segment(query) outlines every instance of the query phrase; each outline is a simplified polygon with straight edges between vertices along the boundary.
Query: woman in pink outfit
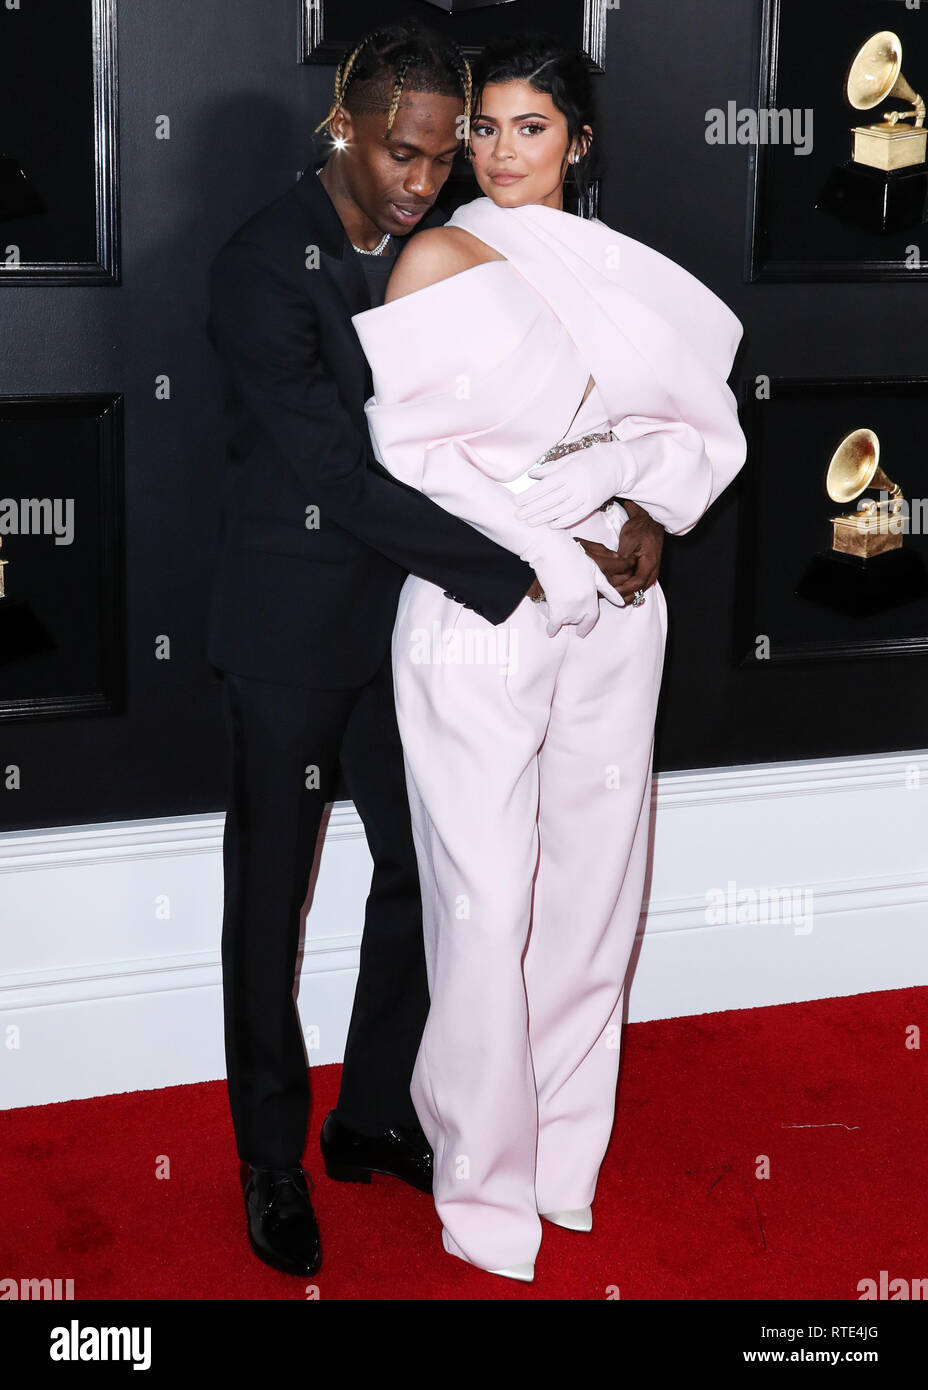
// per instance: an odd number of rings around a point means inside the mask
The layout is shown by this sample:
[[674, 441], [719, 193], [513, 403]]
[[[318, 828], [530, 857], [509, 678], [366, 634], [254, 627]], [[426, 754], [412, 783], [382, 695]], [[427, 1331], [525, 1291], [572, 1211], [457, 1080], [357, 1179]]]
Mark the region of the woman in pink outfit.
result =
[[506, 623], [495, 627], [434, 585], [411, 574], [402, 589], [393, 640], [394, 683], [421, 884], [431, 1006], [413, 1076], [412, 1099], [434, 1153], [434, 1198], [446, 1251], [492, 1272], [530, 1281], [542, 1234], [541, 1216], [578, 1231], [591, 1229], [594, 1191], [614, 1118], [624, 980], [644, 895], [654, 725], [666, 636], [666, 603], [658, 583], [626, 606], [574, 537], [616, 546], [627, 513], [616, 498], [634, 499], [675, 535], [689, 531], [744, 463], [746, 448], [728, 378], [743, 327], [713, 293], [675, 262], [600, 222], [580, 219], [563, 211], [563, 179], [587, 160], [592, 140], [590, 84], [583, 61], [546, 42], [519, 41], [489, 49], [476, 76], [470, 155], [483, 196], [458, 210], [446, 225], [414, 236], [396, 264], [384, 306], [355, 316], [354, 323], [372, 368], [375, 393], [366, 406], [376, 455], [386, 468], [530, 562], [545, 596], [524, 599]]

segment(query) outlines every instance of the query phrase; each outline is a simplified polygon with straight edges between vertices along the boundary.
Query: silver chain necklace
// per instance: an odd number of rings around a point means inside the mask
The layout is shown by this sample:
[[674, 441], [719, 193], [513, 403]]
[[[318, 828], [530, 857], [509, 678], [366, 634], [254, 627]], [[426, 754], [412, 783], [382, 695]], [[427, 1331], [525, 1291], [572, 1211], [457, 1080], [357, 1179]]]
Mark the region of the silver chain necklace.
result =
[[[354, 243], [350, 243], [355, 251], [363, 255], [380, 256], [383, 252], [391, 239], [392, 234], [386, 233], [376, 247], [370, 250], [356, 246]], [[322, 170], [325, 166], [323, 165], [316, 170], [317, 175], [321, 176]]]

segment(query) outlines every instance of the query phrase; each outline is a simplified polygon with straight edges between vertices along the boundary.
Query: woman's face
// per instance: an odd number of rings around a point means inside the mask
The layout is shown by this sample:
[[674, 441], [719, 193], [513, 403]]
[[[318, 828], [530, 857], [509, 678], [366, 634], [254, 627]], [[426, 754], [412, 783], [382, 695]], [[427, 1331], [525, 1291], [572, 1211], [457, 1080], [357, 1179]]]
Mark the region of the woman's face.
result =
[[570, 142], [566, 117], [556, 107], [550, 95], [538, 92], [525, 81], [510, 81], [485, 86], [481, 96], [480, 110], [474, 115], [471, 132], [474, 171], [481, 191], [502, 208], [538, 203], [563, 209], [563, 182], [573, 153], [585, 153], [576, 140]]

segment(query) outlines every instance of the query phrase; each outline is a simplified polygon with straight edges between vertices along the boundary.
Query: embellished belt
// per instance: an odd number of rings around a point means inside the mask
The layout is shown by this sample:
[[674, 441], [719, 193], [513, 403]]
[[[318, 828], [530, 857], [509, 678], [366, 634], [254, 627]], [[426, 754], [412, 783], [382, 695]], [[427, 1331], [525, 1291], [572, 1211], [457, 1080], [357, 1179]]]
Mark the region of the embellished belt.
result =
[[536, 463], [540, 465], [552, 462], [578, 450], [591, 447], [594, 443], [609, 442], [615, 438], [611, 430], [606, 432], [591, 433], [574, 440], [557, 444], [547, 451]]

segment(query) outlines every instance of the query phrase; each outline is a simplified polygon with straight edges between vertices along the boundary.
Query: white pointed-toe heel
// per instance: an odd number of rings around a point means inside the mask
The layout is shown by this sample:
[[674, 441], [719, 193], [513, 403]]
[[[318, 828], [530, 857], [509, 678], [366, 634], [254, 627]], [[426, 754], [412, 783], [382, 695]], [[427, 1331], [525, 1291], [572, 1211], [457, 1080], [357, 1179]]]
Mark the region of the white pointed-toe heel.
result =
[[534, 1263], [530, 1262], [523, 1263], [504, 1268], [487, 1271], [495, 1274], [524, 1282], [532, 1282], [534, 1278]]
[[555, 1211], [547, 1213], [540, 1213], [543, 1219], [564, 1228], [576, 1231], [587, 1232], [592, 1231], [592, 1210], [590, 1206], [580, 1209]]

